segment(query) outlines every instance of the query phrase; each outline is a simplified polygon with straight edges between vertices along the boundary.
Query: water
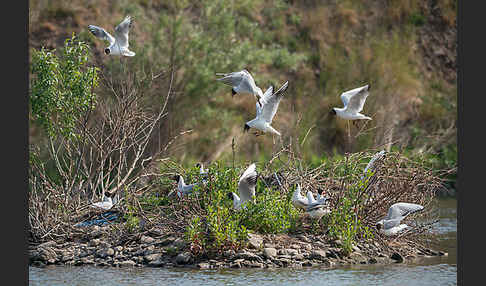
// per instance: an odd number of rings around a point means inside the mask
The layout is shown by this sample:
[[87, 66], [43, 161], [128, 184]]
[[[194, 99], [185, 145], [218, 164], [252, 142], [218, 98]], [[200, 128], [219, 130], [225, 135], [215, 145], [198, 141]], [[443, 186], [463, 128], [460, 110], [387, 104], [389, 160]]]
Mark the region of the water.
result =
[[295, 269], [241, 269], [205, 270], [148, 268], [122, 268], [83, 266], [51, 266], [43, 268], [29, 267], [29, 285], [175, 285], [274, 285], [278, 284], [285, 285], [457, 285], [456, 246], [456, 231], [457, 227], [456, 212], [456, 200], [451, 198], [438, 200], [440, 220], [434, 229], [439, 235], [439, 249], [448, 252], [449, 256], [424, 259], [413, 263], [384, 265], [356, 265], [332, 269], [326, 269], [318, 267]]

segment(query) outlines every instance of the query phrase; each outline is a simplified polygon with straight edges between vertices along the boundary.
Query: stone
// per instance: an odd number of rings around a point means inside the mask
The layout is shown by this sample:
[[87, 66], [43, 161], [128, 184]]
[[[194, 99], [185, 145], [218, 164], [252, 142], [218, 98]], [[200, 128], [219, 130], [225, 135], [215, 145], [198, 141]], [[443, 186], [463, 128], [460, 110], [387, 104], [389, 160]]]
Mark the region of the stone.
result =
[[310, 255], [309, 258], [311, 259], [322, 260], [326, 258], [327, 256], [325, 251], [321, 250], [313, 250]]
[[202, 263], [198, 263], [197, 266], [198, 268], [203, 269], [210, 269], [211, 267], [209, 263], [201, 262]]
[[265, 257], [269, 258], [273, 257], [277, 255], [277, 250], [274, 248], [273, 248], [267, 247], [269, 248], [264, 248], [263, 253]]
[[120, 262], [119, 261], [118, 265], [123, 267], [127, 266], [132, 267], [136, 265], [137, 264], [133, 261], [131, 260], [128, 260]]
[[173, 242], [173, 246], [179, 249], [182, 249], [186, 247], [187, 243], [182, 239], [178, 238]]
[[395, 252], [389, 257], [394, 260], [398, 263], [400, 263], [404, 261], [404, 259], [401, 254], [397, 253], [399, 252]]
[[151, 267], [160, 267], [164, 266], [165, 262], [160, 259], [155, 260], [151, 261], [147, 264]]
[[253, 261], [255, 260], [259, 262], [263, 262], [263, 259], [259, 256], [250, 252], [240, 252], [233, 256], [237, 259], [241, 259]]
[[258, 249], [260, 249], [261, 248], [263, 243], [263, 238], [259, 235], [250, 233], [248, 234], [249, 248]]
[[178, 264], [188, 264], [190, 263], [192, 259], [192, 255], [188, 252], [185, 252], [178, 254], [175, 259], [175, 262]]
[[231, 250], [227, 250], [223, 252], [223, 256], [228, 258], [233, 256], [235, 255], [235, 251], [230, 249]]
[[306, 236], [302, 234], [298, 235], [297, 238], [299, 238], [301, 241], [308, 242], [308, 243], [312, 241]]
[[298, 244], [294, 244], [289, 247], [292, 249], [299, 249], [302, 247]]
[[123, 251], [123, 247], [121, 246], [117, 246], [116, 245], [115, 250], [119, 252]]
[[153, 238], [148, 236], [142, 235], [141, 239], [140, 237], [140, 242], [143, 243], [149, 244], [154, 242], [156, 240]]
[[294, 255], [298, 254], [298, 250], [296, 249], [287, 249], [287, 254], [291, 256], [296, 256]]
[[373, 257], [369, 259], [368, 262], [370, 264], [376, 264], [378, 262], [376, 258]]
[[303, 243], [302, 245], [301, 243], [301, 249], [309, 251], [312, 250], [312, 245], [307, 243]]
[[304, 259], [304, 255], [302, 254], [297, 254], [293, 256], [293, 259], [298, 260], [303, 260]]
[[254, 268], [263, 268], [264, 264], [263, 266], [263, 263], [258, 262], [254, 261], [252, 262], [250, 262], [248, 266]]
[[151, 262], [157, 260], [161, 258], [162, 254], [158, 253], [152, 253], [154, 254], [149, 254], [144, 256], [144, 260], [147, 262]]
[[172, 244], [176, 239], [173, 237], [170, 236], [166, 238], [162, 240], [161, 240], [159, 244], [162, 246], [166, 246]]

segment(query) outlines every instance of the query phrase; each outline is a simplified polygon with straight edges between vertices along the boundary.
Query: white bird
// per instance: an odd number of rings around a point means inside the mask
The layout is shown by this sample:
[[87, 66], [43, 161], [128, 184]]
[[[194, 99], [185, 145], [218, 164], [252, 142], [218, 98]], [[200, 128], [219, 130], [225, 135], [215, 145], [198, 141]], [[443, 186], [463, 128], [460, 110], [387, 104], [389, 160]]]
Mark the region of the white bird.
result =
[[98, 209], [107, 210], [111, 209], [117, 202], [117, 198], [115, 195], [115, 197], [112, 201], [111, 195], [109, 196], [103, 194], [103, 198], [101, 202], [97, 202], [92, 204], [91, 207]]
[[105, 54], [110, 55], [118, 55], [129, 56], [131, 57], [135, 55], [135, 52], [129, 50], [128, 33], [131, 26], [132, 21], [130, 16], [126, 16], [124, 20], [115, 27], [115, 38], [110, 34], [103, 28], [93, 25], [89, 25], [88, 28], [93, 35], [101, 39], [109, 41], [109, 46], [104, 50]]
[[209, 171], [208, 169], [204, 169], [203, 164], [204, 163], [198, 163], [197, 162], [196, 167], [201, 169], [199, 171], [200, 176], [202, 176], [202, 180], [205, 185], [207, 182], [208, 175]]
[[[176, 175], [171, 178], [174, 180], [178, 183], [177, 188], [177, 194], [179, 197], [180, 198], [185, 195], [191, 194], [193, 191], [194, 186], [198, 185], [196, 184], [198, 183], [188, 184], [186, 185], [182, 176], [180, 175]], [[170, 196], [170, 195], [172, 192], [168, 195]]]
[[309, 205], [306, 209], [306, 212], [311, 218], [319, 220], [320, 219], [325, 215], [330, 214], [331, 212], [329, 205], [326, 203], [315, 203], [317, 204], [313, 204]]
[[309, 204], [308, 198], [305, 197], [301, 195], [301, 188], [300, 184], [297, 184], [297, 186], [293, 194], [291, 203], [297, 208], [305, 209]]
[[249, 72], [245, 69], [238, 72], [224, 73], [216, 73], [217, 76], [223, 76], [222, 78], [218, 78], [217, 80], [223, 82], [223, 83], [232, 87], [232, 97], [236, 94], [250, 94], [254, 95], [260, 105], [262, 105], [261, 100], [263, 93], [261, 88], [257, 86], [253, 78]]
[[250, 201], [255, 195], [255, 189], [258, 175], [256, 171], [256, 167], [255, 162], [249, 166], [241, 176], [239, 180], [238, 185], [239, 196], [233, 192], [231, 192], [233, 201], [234, 208], [238, 210], [248, 201]]
[[381, 151], [373, 155], [373, 157], [372, 157], [364, 170], [363, 174], [361, 177], [362, 180], [368, 174], [368, 170], [372, 171], [375, 167], [375, 162], [380, 159], [385, 155], [386, 151], [384, 150]]
[[386, 217], [376, 223], [376, 227], [378, 230], [386, 235], [394, 235], [408, 227], [408, 225], [404, 224], [400, 224], [401, 220], [410, 214], [411, 214], [424, 209], [424, 207], [418, 204], [399, 202], [401, 203], [396, 203], [392, 205], [389, 209]]
[[264, 133], [269, 132], [281, 136], [281, 134], [270, 125], [277, 111], [280, 102], [282, 98], [284, 93], [288, 87], [288, 81], [286, 81], [279, 90], [273, 93], [273, 86], [269, 87], [263, 96], [262, 101], [263, 106], [261, 107], [256, 103], [256, 118], [252, 120], [245, 123], [244, 128], [244, 132], [248, 131], [251, 128], [255, 128], [260, 130], [264, 132]]
[[367, 85], [347, 91], [341, 94], [341, 99], [345, 107], [341, 108], [335, 107], [331, 109], [331, 114], [349, 120], [353, 120], [362, 119], [371, 120], [372, 118], [364, 115], [360, 113], [363, 109], [366, 99], [369, 94], [370, 85]]

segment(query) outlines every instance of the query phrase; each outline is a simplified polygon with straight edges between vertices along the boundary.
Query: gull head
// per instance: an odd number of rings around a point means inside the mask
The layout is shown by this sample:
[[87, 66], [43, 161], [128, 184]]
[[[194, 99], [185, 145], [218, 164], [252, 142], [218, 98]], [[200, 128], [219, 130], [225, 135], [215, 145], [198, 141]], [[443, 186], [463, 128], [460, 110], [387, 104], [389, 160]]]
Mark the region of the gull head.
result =
[[171, 177], [171, 179], [177, 182], [179, 182], [179, 179], [180, 175], [175, 175]]
[[201, 164], [200, 163], [196, 163], [195, 167], [200, 168], [201, 168]]
[[381, 222], [376, 223], [376, 225], [375, 226], [378, 231], [383, 227], [383, 222], [379, 221]]
[[335, 108], [332, 108], [330, 112], [331, 115], [336, 115], [336, 113]]
[[234, 199], [234, 197], [232, 193], [230, 191], [228, 194], [227, 192], [227, 197], [231, 200], [233, 201]]
[[106, 55], [109, 55], [111, 51], [110, 48], [105, 48], [104, 52], [105, 52]]
[[251, 127], [247, 124], [245, 124], [244, 127], [244, 132], [248, 132], [250, 128]]

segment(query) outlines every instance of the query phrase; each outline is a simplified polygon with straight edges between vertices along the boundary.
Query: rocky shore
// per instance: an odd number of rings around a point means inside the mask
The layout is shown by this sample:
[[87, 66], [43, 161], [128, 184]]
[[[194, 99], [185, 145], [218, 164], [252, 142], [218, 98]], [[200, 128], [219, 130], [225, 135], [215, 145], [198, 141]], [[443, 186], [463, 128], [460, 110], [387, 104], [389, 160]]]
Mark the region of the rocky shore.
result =
[[338, 266], [354, 264], [378, 264], [401, 263], [407, 262], [422, 258], [447, 255], [447, 253], [401, 242], [387, 243], [388, 247], [383, 247], [377, 242], [360, 243], [354, 246], [352, 252], [347, 256], [340, 251], [340, 240], [327, 241], [325, 237], [307, 234], [289, 235], [266, 235], [250, 234], [247, 248], [238, 251], [228, 250], [215, 257], [195, 256], [191, 253], [189, 245], [180, 235], [166, 234], [159, 230], [153, 230], [137, 236], [129, 242], [115, 242], [109, 239], [110, 226], [101, 227], [92, 225], [87, 231], [85, 237], [81, 240], [69, 242], [48, 241], [37, 245], [29, 245], [29, 264], [35, 266], [56, 265], [87, 265], [121, 267], [186, 267], [206, 269], [217, 268], [267, 268], [321, 266], [332, 268]]

